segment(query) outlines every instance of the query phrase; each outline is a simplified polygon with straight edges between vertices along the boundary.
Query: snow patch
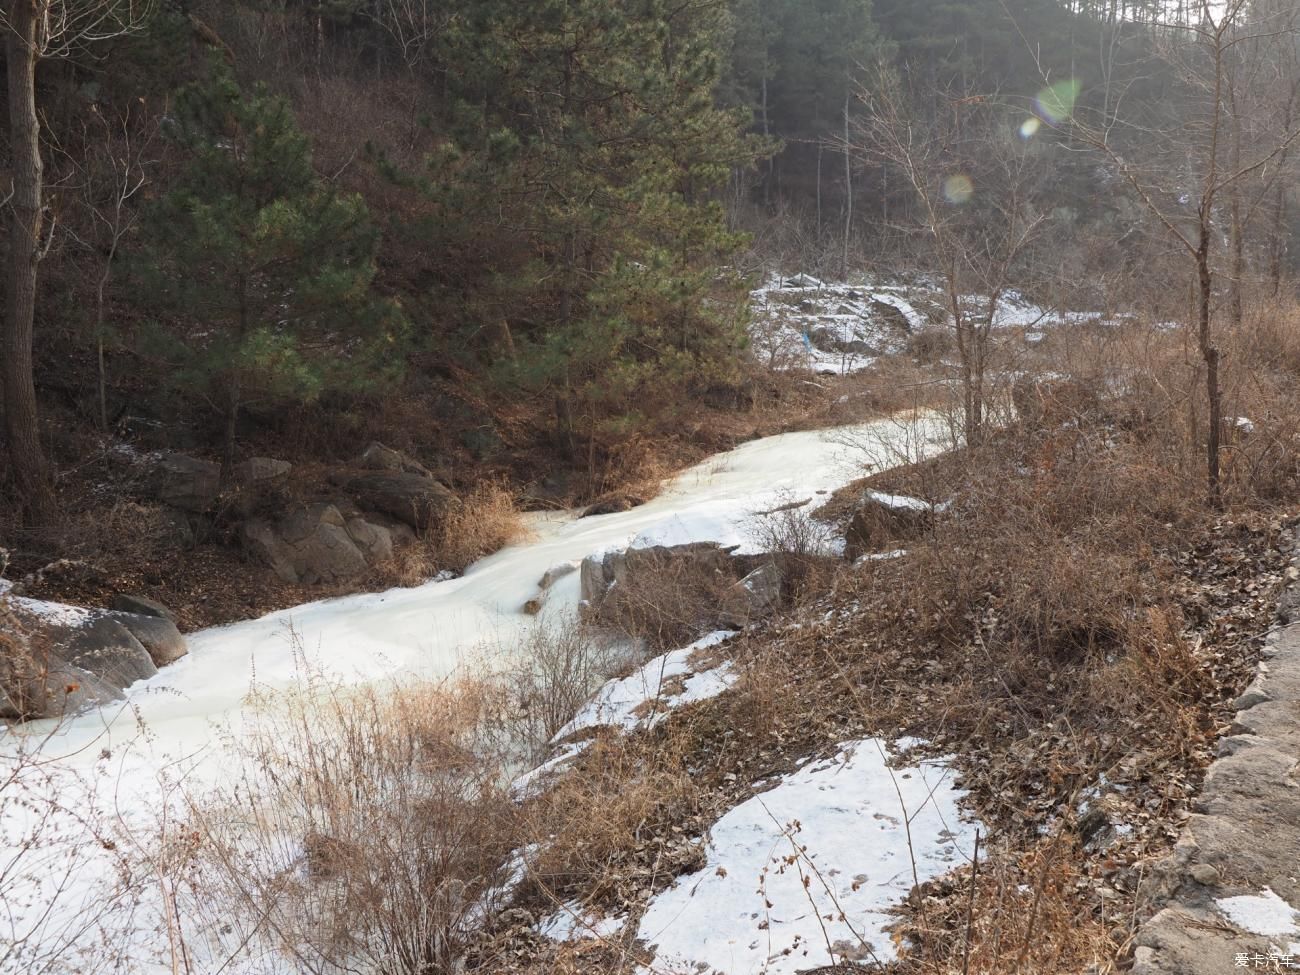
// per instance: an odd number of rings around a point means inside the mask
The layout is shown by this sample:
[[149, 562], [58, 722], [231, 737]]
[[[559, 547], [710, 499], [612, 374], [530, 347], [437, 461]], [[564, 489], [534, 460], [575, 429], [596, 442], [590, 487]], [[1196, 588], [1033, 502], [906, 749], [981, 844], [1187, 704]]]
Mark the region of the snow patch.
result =
[[[558, 742], [582, 730], [598, 727], [614, 727], [629, 731], [642, 727], [653, 727], [662, 720], [670, 710], [718, 696], [735, 682], [737, 676], [729, 662], [700, 672], [695, 671], [691, 659], [698, 651], [714, 647], [734, 636], [736, 631], [721, 630], [713, 632], [685, 647], [652, 659], [627, 677], [610, 681], [552, 739]], [[651, 715], [645, 712], [655, 705], [659, 705]]]
[[1232, 923], [1248, 932], [1269, 937], [1300, 936], [1300, 912], [1266, 886], [1259, 895], [1245, 895], [1216, 899], [1217, 907]]
[[914, 883], [940, 875], [968, 859], [976, 826], [963, 820], [956, 805], [963, 794], [948, 784], [949, 768], [932, 761], [911, 768], [889, 769], [882, 743], [868, 739], [843, 744], [835, 758], [810, 763], [724, 815], [711, 829], [704, 868], [681, 878], [652, 901], [640, 924], [637, 937], [655, 948], [654, 961], [642, 973], [718, 971], [736, 975], [786, 975], [847, 960], [892, 960], [895, 949], [885, 927], [896, 919], [886, 912], [909, 892]]
[[535, 926], [535, 930], [544, 937], [557, 942], [570, 942], [580, 940], [607, 940], [620, 934], [627, 920], [626, 916], [610, 918], [586, 911], [576, 902], [568, 902], [551, 915], [545, 918]]

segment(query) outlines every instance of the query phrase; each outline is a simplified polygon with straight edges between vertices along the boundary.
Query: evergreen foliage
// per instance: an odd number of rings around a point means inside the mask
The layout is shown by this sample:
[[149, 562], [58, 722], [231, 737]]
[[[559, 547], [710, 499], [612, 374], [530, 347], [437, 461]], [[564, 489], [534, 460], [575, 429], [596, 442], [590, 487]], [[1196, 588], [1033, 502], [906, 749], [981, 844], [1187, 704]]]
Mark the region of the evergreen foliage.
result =
[[209, 80], [186, 88], [179, 97], [171, 132], [189, 160], [179, 178], [147, 216], [147, 275], [156, 298], [197, 327], [170, 334], [163, 351], [173, 364], [175, 380], [201, 390], [225, 412], [227, 465], [232, 456], [239, 410], [248, 402], [268, 397], [310, 400], [331, 389], [364, 387], [400, 369], [404, 319], [396, 305], [371, 294], [378, 238], [361, 197], [340, 194], [314, 174], [308, 144], [285, 102], [260, 87], [245, 95], [223, 67], [214, 66]]

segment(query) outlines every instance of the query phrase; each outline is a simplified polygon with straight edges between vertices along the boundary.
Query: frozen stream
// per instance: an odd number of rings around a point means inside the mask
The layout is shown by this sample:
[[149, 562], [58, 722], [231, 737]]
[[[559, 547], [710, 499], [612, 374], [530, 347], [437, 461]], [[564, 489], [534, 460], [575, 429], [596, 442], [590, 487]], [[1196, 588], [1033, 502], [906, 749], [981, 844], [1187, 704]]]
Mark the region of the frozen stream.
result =
[[[116, 822], [130, 822], [157, 812], [162, 803], [160, 771], [187, 768], [192, 784], [221, 769], [220, 729], [236, 729], [250, 687], [292, 687], [303, 667], [288, 638], [292, 626], [310, 663], [347, 684], [405, 676], [437, 677], [451, 673], [469, 656], [509, 647], [534, 620], [520, 608], [539, 592], [539, 579], [550, 567], [635, 542], [746, 541], [753, 513], [790, 499], [828, 492], [861, 474], [868, 463], [878, 470], [943, 448], [948, 432], [935, 417], [923, 414], [877, 422], [837, 434], [798, 432], [751, 442], [677, 475], [651, 503], [626, 512], [578, 520], [572, 513], [533, 515], [529, 538], [473, 565], [461, 578], [402, 589], [310, 603], [257, 619], [190, 635], [190, 655], [128, 691], [128, 707], [80, 717], [54, 732], [29, 725], [22, 735], [50, 734], [41, 746], [45, 789], [65, 788], [73, 778], [91, 791]], [[88, 919], [94, 865], [83, 860], [85, 846], [44, 850], [44, 887], [34, 886], [30, 903], [16, 907], [22, 871], [0, 864], [0, 879], [10, 884], [9, 901], [0, 895], [0, 944], [26, 936], [33, 925], [59, 925], [65, 936]], [[13, 802], [0, 802], [0, 854], [9, 863], [26, 825]], [[578, 574], [573, 572], [551, 587], [545, 600], [548, 614], [574, 611], [578, 597]], [[54, 888], [62, 888], [60, 905], [40, 920]], [[143, 949], [131, 971], [162, 970], [143, 960]], [[29, 971], [6, 962], [0, 946], [0, 970]], [[0, 754], [10, 754], [12, 742], [0, 740]], [[68, 952], [68, 969], [76, 967], [75, 952]]]

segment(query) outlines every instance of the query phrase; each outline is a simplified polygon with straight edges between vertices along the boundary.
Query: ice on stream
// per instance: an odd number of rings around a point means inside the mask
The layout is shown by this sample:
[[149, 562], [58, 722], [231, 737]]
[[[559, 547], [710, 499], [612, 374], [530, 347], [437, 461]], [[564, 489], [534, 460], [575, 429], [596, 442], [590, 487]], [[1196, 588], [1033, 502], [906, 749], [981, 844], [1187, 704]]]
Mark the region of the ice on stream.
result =
[[[190, 635], [190, 655], [127, 690], [127, 704], [80, 717], [59, 727], [34, 724], [0, 733], [0, 762], [11, 767], [20, 748], [36, 759], [0, 793], [0, 944], [60, 940], [69, 943], [53, 973], [78, 970], [80, 952], [103, 963], [106, 952], [121, 952], [115, 971], [141, 974], [173, 971], [173, 931], [166, 898], [158, 889], [119, 903], [103, 899], [118, 888], [124, 849], [146, 847], [164, 826], [174, 831], [187, 814], [185, 796], [239, 776], [222, 741], [240, 734], [250, 690], [298, 688], [304, 673], [321, 672], [345, 683], [444, 677], [468, 661], [517, 645], [536, 620], [520, 611], [548, 569], [607, 548], [625, 547], [639, 537], [712, 542], [718, 534], [738, 534], [782, 498], [811, 496], [846, 484], [868, 465], [878, 470], [946, 449], [947, 428], [934, 416], [879, 421], [852, 432], [853, 450], [844, 446], [846, 438], [812, 430], [750, 442], [678, 475], [652, 502], [626, 512], [579, 520], [574, 513], [534, 515], [531, 538], [474, 564], [462, 577], [412, 588], [314, 602], [257, 619]], [[547, 614], [572, 613], [578, 604], [579, 572], [555, 579], [546, 593]], [[701, 695], [725, 684], [726, 673], [715, 673], [688, 693]], [[0, 971], [27, 972], [31, 966], [9, 958]], [[37, 812], [58, 807], [52, 822]]]

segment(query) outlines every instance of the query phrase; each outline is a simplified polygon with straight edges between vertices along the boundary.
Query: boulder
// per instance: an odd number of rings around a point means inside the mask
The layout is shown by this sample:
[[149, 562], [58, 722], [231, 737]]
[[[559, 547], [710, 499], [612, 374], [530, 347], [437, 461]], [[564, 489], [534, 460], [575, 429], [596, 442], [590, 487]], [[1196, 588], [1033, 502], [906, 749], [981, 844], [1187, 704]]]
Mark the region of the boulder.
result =
[[374, 440], [369, 444], [358, 458], [356, 465], [364, 469], [417, 474], [427, 477], [434, 476], [427, 468], [405, 453], [386, 446]]
[[122, 612], [109, 612], [108, 616], [119, 623], [145, 648], [156, 667], [162, 667], [179, 659], [188, 653], [187, 643], [173, 621], [159, 616]]
[[170, 506], [194, 513], [201, 513], [208, 510], [218, 498], [220, 468], [218, 464], [175, 452], [160, 454], [152, 475], [152, 493], [156, 499]]
[[10, 682], [0, 680], [0, 720], [20, 721], [62, 717], [126, 699], [122, 690], [79, 668], [54, 659], [40, 673], [28, 676], [20, 682], [20, 686], [4, 686]]
[[422, 530], [437, 522], [457, 500], [452, 492], [442, 484], [431, 477], [416, 473], [383, 471], [361, 475], [353, 478], [346, 483], [345, 489], [360, 507], [389, 515], [417, 530]]
[[160, 602], [141, 595], [124, 593], [117, 593], [111, 601], [111, 608], [119, 612], [147, 616], [159, 617], [169, 621], [174, 624], [178, 624], [179, 620], [177, 614]]
[[158, 672], [152, 656], [139, 640], [118, 620], [107, 615], [93, 614], [88, 621], [74, 627], [51, 626], [45, 631], [50, 647], [51, 656], [93, 675], [112, 687], [124, 689], [137, 681], [154, 676]]
[[346, 526], [348, 535], [370, 564], [388, 560], [394, 555], [394, 542], [392, 533], [388, 528], [359, 516], [347, 519]]
[[872, 312], [877, 318], [893, 328], [906, 335], [910, 335], [913, 331], [912, 324], [905, 313], [899, 308], [888, 302], [873, 298], [870, 303]]
[[[337, 507], [331, 504], [314, 504], [294, 511], [277, 522], [261, 519], [251, 519], [242, 525], [241, 534], [245, 547], [256, 559], [269, 566], [285, 582], [311, 584], [342, 581], [363, 574], [368, 568], [367, 560], [353, 538], [347, 523]], [[366, 534], [368, 541], [377, 548], [382, 548], [380, 538]], [[387, 548], [391, 555], [391, 537]]]
[[782, 592], [782, 573], [775, 562], [769, 561], [752, 571], [737, 583], [736, 588], [742, 593], [751, 618], [762, 616], [774, 609], [780, 604]]
[[0, 621], [0, 716], [9, 719], [55, 717], [123, 698], [122, 691], [135, 682], [156, 675], [158, 666], [174, 661], [187, 652], [186, 642], [173, 623], [161, 617], [81, 607], [11, 596], [5, 600]]
[[935, 506], [919, 499], [869, 490], [858, 503], [854, 510], [845, 533], [846, 555], [853, 560], [864, 554], [878, 551], [898, 541], [917, 538], [931, 528], [936, 510]]
[[580, 598], [591, 611], [597, 608], [615, 584], [633, 590], [638, 586], [640, 577], [690, 570], [726, 573], [737, 579], [731, 551], [711, 541], [671, 546], [649, 546], [607, 551], [585, 558], [580, 565]]
[[289, 462], [277, 459], [264, 457], [253, 457], [234, 466], [234, 478], [241, 483], [250, 484], [271, 480], [285, 475], [292, 470], [293, 465]]

